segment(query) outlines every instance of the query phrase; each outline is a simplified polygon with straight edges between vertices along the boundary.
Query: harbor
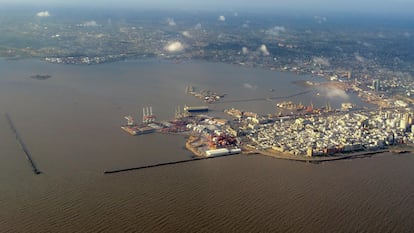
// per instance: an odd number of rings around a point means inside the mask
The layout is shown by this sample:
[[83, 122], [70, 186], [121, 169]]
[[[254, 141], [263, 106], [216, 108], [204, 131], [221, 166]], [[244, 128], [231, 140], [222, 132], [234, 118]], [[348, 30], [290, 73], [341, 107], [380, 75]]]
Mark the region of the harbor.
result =
[[[217, 117], [215, 112], [209, 113], [209, 106], [184, 106], [183, 110], [177, 109], [175, 118], [169, 121], [159, 122], [153, 112], [152, 107], [144, 107], [142, 124], [135, 123], [132, 116], [126, 116], [127, 124], [120, 128], [132, 135], [140, 135], [158, 132], [163, 133], [180, 133], [188, 138], [184, 148], [192, 152], [194, 156], [199, 158], [244, 153], [260, 154], [277, 158], [318, 163], [321, 162], [363, 157], [371, 154], [388, 152], [390, 146], [412, 144], [414, 140], [413, 115], [405, 109], [362, 109], [349, 102], [343, 102], [340, 109], [334, 109], [328, 101], [325, 106], [319, 107], [313, 105], [312, 100], [308, 106], [288, 100], [275, 104], [276, 110], [281, 109], [287, 111], [265, 115], [233, 108], [223, 110], [229, 117]], [[288, 96], [284, 99], [313, 92], [311, 89]], [[194, 88], [187, 86], [185, 90], [189, 93], [195, 93]], [[271, 101], [280, 97], [268, 97]], [[254, 100], [262, 100], [261, 97]]]
[[228, 120], [224, 119], [219, 119], [205, 115], [199, 114], [208, 111], [208, 106], [186, 106], [182, 109], [185, 113], [181, 114], [181, 110], [176, 110], [176, 116], [173, 120], [167, 121], [156, 121], [157, 117], [153, 113], [152, 107], [144, 107], [143, 112], [142, 123], [135, 122], [133, 116], [129, 115], [124, 117], [127, 121], [127, 125], [122, 125], [121, 129], [125, 131], [131, 135], [136, 136], [153, 133], [170, 133], [183, 135], [187, 137], [187, 141], [185, 147], [194, 154], [194, 156], [199, 158], [221, 156], [233, 154], [238, 154], [242, 152], [239, 147], [240, 143], [235, 136], [233, 136], [226, 126]]

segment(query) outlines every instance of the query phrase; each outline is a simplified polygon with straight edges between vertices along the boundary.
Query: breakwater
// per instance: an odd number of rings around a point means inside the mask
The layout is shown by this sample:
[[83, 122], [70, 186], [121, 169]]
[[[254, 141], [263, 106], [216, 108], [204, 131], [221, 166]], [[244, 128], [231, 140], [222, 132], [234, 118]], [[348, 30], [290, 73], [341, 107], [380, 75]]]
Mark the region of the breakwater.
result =
[[216, 102], [217, 104], [224, 103], [230, 103], [243, 102], [247, 102], [266, 101], [271, 101], [279, 99], [287, 99], [292, 98], [298, 96], [304, 95], [315, 91], [313, 90], [306, 90], [308, 91], [304, 91], [296, 93], [291, 95], [284, 96], [280, 96], [262, 97], [257, 98], [241, 99], [231, 99], [223, 101], [217, 102]]
[[189, 159], [176, 161], [162, 163], [158, 163], [154, 164], [141, 166], [137, 167], [126, 168], [122, 169], [110, 170], [104, 171], [104, 174], [111, 174], [115, 173], [126, 172], [135, 170], [139, 170], [143, 169], [159, 167], [173, 165], [185, 163], [198, 161], [203, 160], [219, 158], [223, 157], [227, 157], [233, 155], [238, 155], [236, 154], [227, 154], [225, 155], [216, 156], [204, 157], [197, 157]]
[[10, 116], [6, 113], [5, 116], [7, 120], [11, 130], [14, 132], [15, 136], [16, 139], [24, 153], [32, 168], [34, 173], [37, 175], [42, 173], [37, 167], [28, 149], [24, 143], [17, 130]]

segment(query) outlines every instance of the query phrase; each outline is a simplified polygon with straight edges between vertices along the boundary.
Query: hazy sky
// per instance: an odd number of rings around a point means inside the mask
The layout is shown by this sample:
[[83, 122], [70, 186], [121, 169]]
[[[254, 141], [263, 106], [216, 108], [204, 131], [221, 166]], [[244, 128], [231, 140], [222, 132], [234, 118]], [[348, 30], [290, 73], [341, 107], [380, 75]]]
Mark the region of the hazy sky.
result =
[[91, 5], [103, 7], [108, 6], [130, 7], [137, 8], [160, 8], [195, 9], [200, 10], [205, 9], [230, 10], [262, 9], [289, 9], [301, 11], [328, 10], [345, 11], [394, 13], [402, 12], [407, 13], [414, 13], [414, 0], [115, 0], [117, 1], [109, 0], [0, 0], [0, 6], [5, 3], [22, 4], [34, 4], [40, 6], [51, 5], [80, 5], [82, 6]]

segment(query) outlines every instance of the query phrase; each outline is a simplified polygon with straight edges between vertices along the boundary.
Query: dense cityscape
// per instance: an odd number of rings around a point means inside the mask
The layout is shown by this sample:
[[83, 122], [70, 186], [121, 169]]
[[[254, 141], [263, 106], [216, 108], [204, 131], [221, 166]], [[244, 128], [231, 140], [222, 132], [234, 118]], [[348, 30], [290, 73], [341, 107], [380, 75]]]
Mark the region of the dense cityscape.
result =
[[[329, 106], [318, 108], [311, 106], [296, 105], [291, 102], [282, 102], [277, 108], [288, 107], [296, 112], [263, 115], [233, 108], [224, 110], [230, 118], [222, 118], [211, 116], [208, 112], [209, 106], [191, 107], [185, 107], [183, 111], [177, 108], [175, 120], [158, 122], [150, 107], [143, 108], [143, 123], [137, 123], [132, 116], [126, 116], [127, 124], [121, 128], [133, 135], [139, 135], [157, 132], [190, 135], [185, 146], [198, 157], [220, 156], [241, 153], [256, 153], [284, 159], [304, 160], [320, 160], [321, 156], [325, 160], [333, 160], [389, 151], [401, 153], [411, 151], [409, 147], [394, 147], [414, 144], [414, 126], [411, 108], [394, 107], [390, 108], [381, 107], [372, 109], [359, 108], [350, 103], [343, 103], [341, 109], [334, 109]], [[202, 99], [207, 103], [211, 103], [212, 96], [216, 97], [214, 102], [222, 99], [214, 92], [205, 90], [198, 92], [192, 87], [188, 93]]]

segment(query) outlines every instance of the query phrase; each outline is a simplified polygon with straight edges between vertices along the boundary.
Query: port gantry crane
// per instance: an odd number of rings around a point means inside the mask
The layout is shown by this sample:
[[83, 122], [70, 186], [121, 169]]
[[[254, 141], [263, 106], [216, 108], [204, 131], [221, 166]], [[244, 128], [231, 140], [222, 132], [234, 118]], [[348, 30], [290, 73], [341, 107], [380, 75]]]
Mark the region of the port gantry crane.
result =
[[152, 107], [151, 106], [149, 107], [144, 107], [143, 110], [143, 123], [151, 123], [155, 121], [156, 117], [157, 116], [153, 115]]

